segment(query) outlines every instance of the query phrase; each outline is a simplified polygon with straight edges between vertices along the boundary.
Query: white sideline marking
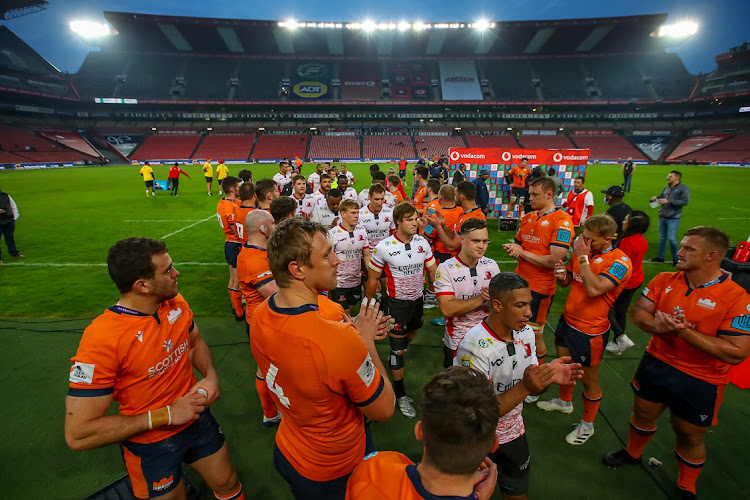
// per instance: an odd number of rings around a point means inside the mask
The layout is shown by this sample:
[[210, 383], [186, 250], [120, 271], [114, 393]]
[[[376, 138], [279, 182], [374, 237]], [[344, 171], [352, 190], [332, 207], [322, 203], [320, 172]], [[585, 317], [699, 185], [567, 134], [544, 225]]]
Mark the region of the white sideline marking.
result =
[[202, 220], [192, 219], [177, 219], [179, 220], [171, 219], [159, 219], [157, 220], [123, 220], [123, 222], [199, 222]]
[[748, 211], [750, 212], [750, 209], [745, 208], [731, 207], [733, 210]]
[[206, 218], [193, 223], [178, 230], [163, 236], [159, 239], [165, 239], [177, 234], [196, 225], [216, 218], [216, 214], [212, 214], [212, 215]]
[[718, 218], [718, 220], [747, 220], [747, 217], [736, 217], [734, 218]]

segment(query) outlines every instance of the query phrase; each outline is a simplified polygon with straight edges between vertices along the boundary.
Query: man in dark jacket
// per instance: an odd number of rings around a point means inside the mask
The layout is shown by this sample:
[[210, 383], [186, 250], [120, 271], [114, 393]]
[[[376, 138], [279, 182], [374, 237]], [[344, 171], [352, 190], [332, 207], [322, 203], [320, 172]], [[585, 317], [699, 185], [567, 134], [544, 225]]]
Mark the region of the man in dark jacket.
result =
[[452, 180], [452, 186], [456, 187], [462, 182], [466, 180], [465, 171], [467, 166], [463, 163], [459, 164], [455, 173]]
[[[25, 256], [20, 254], [16, 246], [14, 237], [15, 223], [19, 217], [19, 213], [16, 204], [10, 195], [0, 190], [0, 238], [4, 237], [10, 255], [17, 258], [24, 258]], [[0, 254], [0, 263], [2, 263], [2, 259]]]
[[489, 211], [489, 193], [486, 182], [489, 176], [489, 171], [485, 170], [481, 170], [479, 173], [479, 177], [473, 181], [476, 189], [476, 193], [475, 200], [477, 205], [486, 216]]
[[623, 181], [624, 179], [623, 187], [626, 192], [630, 192], [631, 188], [632, 176], [636, 169], [635, 165], [633, 164], [632, 157], [629, 157], [627, 161], [623, 166]]
[[609, 215], [614, 219], [617, 225], [617, 232], [613, 242], [618, 242], [622, 237], [623, 228], [622, 227], [624, 219], [632, 212], [632, 208], [623, 202], [623, 198], [625, 194], [624, 189], [620, 186], [612, 186], [605, 190], [601, 191], [606, 195], [604, 201], [609, 207], [606, 212]]
[[677, 253], [678, 249], [677, 233], [683, 209], [689, 202], [690, 192], [689, 188], [681, 182], [682, 173], [673, 169], [667, 176], [667, 185], [662, 191], [660, 195], [651, 198], [651, 202], [657, 202], [661, 205], [659, 212], [659, 236], [660, 240], [658, 254], [656, 258], [651, 259], [651, 262], [664, 262], [666, 251], [667, 242], [669, 242], [673, 263], [675, 266], [678, 261]]

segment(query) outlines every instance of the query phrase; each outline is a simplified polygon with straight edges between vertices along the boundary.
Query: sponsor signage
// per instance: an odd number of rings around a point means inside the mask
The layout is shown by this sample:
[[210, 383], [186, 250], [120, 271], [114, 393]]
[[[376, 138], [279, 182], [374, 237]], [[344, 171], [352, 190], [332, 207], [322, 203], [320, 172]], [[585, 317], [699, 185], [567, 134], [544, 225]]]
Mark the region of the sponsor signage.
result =
[[629, 137], [630, 143], [632, 143], [651, 160], [657, 160], [662, 154], [671, 140], [671, 136], [664, 136], [660, 135], [654, 136], [649, 136], [636, 135]]
[[315, 99], [326, 98], [328, 91], [328, 85], [325, 83], [317, 81], [304, 81], [297, 83], [293, 86], [292, 91], [293, 95], [301, 99]]
[[377, 67], [368, 64], [356, 63], [346, 63], [342, 68], [340, 77], [341, 85], [341, 100], [376, 100], [379, 98], [380, 88]]
[[450, 148], [449, 159], [451, 164], [467, 163], [472, 164], [520, 164], [522, 158], [527, 158], [530, 164], [537, 165], [541, 164], [546, 165], [562, 164], [567, 165], [584, 165], [588, 163], [591, 150], [585, 149], [565, 149], [557, 150], [535, 149], [526, 149], [516, 148], [512, 149], [494, 148]]
[[475, 65], [474, 60], [439, 60], [440, 79], [443, 100], [449, 101], [472, 100], [483, 100]]

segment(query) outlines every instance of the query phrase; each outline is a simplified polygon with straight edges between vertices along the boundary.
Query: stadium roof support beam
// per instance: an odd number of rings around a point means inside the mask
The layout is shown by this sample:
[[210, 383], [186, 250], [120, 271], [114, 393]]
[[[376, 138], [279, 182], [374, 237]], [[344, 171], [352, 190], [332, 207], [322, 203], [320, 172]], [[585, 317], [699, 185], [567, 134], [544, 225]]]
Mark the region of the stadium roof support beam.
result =
[[488, 54], [497, 38], [497, 32], [493, 30], [478, 33], [479, 37], [477, 44], [474, 50], [474, 54], [479, 55], [484, 55]]
[[233, 28], [224, 26], [218, 26], [217, 30], [220, 36], [224, 42], [228, 50], [233, 53], [244, 53], [245, 51], [244, 47], [241, 42], [236, 32]]
[[342, 30], [326, 30], [326, 37], [328, 49], [330, 55], [343, 55], [344, 53], [343, 43]]
[[379, 33], [375, 40], [375, 44], [378, 56], [386, 56], [391, 55], [393, 47], [393, 32], [385, 32]]
[[277, 28], [272, 30], [274, 38], [280, 53], [285, 54], [291, 55], [296, 53], [293, 43], [292, 37], [290, 31], [286, 29], [281, 29]]
[[441, 55], [442, 49], [448, 30], [437, 29], [435, 30], [431, 30], [425, 49], [426, 55]]
[[612, 24], [605, 26], [598, 26], [593, 29], [590, 33], [576, 49], [576, 52], [590, 52], [613, 28]]
[[556, 29], [554, 28], [542, 28], [537, 31], [528, 44], [523, 53], [530, 54], [536, 54], [540, 52], [546, 43], [549, 39], [554, 33]]
[[167, 38], [172, 45], [179, 51], [192, 51], [193, 49], [174, 24], [163, 24], [159, 23], [158, 27]]

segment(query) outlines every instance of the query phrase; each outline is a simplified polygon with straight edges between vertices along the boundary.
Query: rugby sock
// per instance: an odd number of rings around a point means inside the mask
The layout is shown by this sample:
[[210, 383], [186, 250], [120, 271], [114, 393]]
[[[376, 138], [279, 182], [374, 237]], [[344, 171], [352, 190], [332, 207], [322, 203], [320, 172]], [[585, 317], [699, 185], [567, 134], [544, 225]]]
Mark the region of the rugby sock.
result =
[[569, 386], [565, 385], [567, 386], [560, 386], [560, 399], [567, 402], [572, 402], [573, 393], [574, 389], [574, 386]]
[[394, 380], [393, 382], [393, 386], [396, 398], [405, 397], [406, 395], [405, 387], [404, 383], [402, 378], [402, 380]]
[[213, 492], [216, 499], [221, 500], [246, 500], [241, 483], [240, 483], [236, 491], [227, 495], [221, 495], [215, 492]]
[[236, 316], [244, 315], [244, 310], [242, 306], [242, 294], [240, 290], [228, 287], [228, 289], [232, 305]]
[[629, 438], [626, 449], [627, 453], [634, 458], [640, 458], [645, 447], [655, 434], [657, 428], [647, 429], [634, 425], [631, 415], [629, 434]]
[[587, 423], [593, 423], [598, 412], [598, 411], [602, 397], [602, 394], [600, 393], [594, 396], [587, 395], [584, 390], [582, 395], [584, 406], [584, 410], [582, 420]]
[[264, 416], [268, 418], [273, 418], [278, 414], [278, 410], [276, 408], [267, 385], [264, 378], [259, 377], [256, 375], [255, 383], [256, 389], [261, 403]]
[[684, 457], [675, 449], [675, 453], [678, 463], [678, 488], [696, 494], [696, 483], [706, 459], [704, 457], [700, 459], [688, 459]]

